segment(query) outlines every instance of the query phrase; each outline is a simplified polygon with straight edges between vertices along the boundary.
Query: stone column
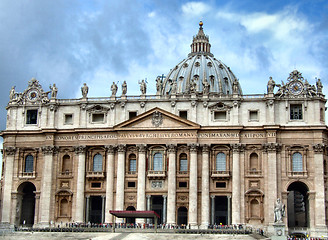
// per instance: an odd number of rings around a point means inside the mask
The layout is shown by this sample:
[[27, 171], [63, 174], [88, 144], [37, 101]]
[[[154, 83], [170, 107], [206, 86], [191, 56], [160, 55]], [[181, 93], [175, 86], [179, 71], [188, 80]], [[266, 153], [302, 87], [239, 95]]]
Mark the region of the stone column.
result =
[[[151, 210], [151, 204], [150, 199], [151, 201], [151, 195], [146, 195], [147, 203], [147, 207], [146, 205], [147, 209], [146, 207], [147, 211], [149, 211]], [[152, 220], [148, 218], [147, 221], [148, 225], [151, 221], [149, 220]]]
[[102, 223], [104, 223], [105, 217], [105, 203], [106, 199], [105, 196], [101, 196], [102, 200], [102, 221], [101, 219]]
[[39, 213], [40, 197], [40, 192], [35, 192], [35, 212], [34, 219], [34, 223], [38, 223], [39, 219]]
[[315, 191], [315, 207], [311, 209], [315, 209], [315, 225], [316, 231], [322, 231], [326, 230], [325, 221], [325, 196], [324, 175], [324, 157], [323, 153], [324, 149], [324, 144], [315, 144], [314, 146], [313, 144], [314, 156], [314, 166], [315, 175], [314, 173]]
[[51, 209], [52, 192], [53, 194], [52, 187], [53, 163], [53, 155], [56, 149], [54, 146], [45, 146], [41, 148], [44, 155], [43, 171], [42, 178], [42, 182], [40, 200], [40, 225], [47, 227], [49, 224], [51, 219], [50, 215]]
[[213, 225], [215, 222], [215, 196], [213, 195], [211, 195], [211, 224]]
[[267, 213], [269, 225], [274, 223], [274, 211], [273, 211], [275, 203], [278, 197], [277, 192], [277, 156], [276, 152], [278, 145], [277, 143], [268, 143], [264, 145], [268, 155], [267, 174], [267, 181], [270, 186], [267, 192], [267, 208], [268, 210]]
[[85, 221], [88, 222], [89, 222], [89, 218], [90, 204], [90, 196], [86, 196], [86, 202], [85, 217]]
[[197, 173], [197, 145], [195, 144], [191, 144], [190, 147], [190, 166], [189, 187], [189, 213], [188, 211], [189, 219], [189, 223], [191, 228], [197, 228], [197, 218], [198, 204], [197, 200], [198, 190], [197, 182], [198, 178]]
[[4, 170], [3, 189], [3, 193], [4, 193], [2, 197], [3, 198], [2, 207], [2, 223], [5, 224], [10, 224], [10, 211], [13, 206], [11, 206], [11, 199], [12, 185], [13, 177], [14, 159], [16, 148], [12, 147], [6, 147], [4, 148], [5, 156], [5, 166]]
[[[146, 175], [146, 145], [138, 145], [139, 156], [138, 159], [138, 177], [137, 196], [137, 210], [140, 211], [144, 211], [146, 208], [146, 204], [145, 199], [146, 201], [145, 195]], [[137, 218], [137, 223], [144, 223], [144, 219], [143, 218], [139, 218], [138, 220]]]
[[78, 164], [76, 188], [76, 201], [75, 216], [74, 220], [80, 223], [84, 222], [84, 203], [85, 195], [84, 197], [85, 189], [85, 169], [86, 151], [86, 147], [84, 146], [78, 146], [76, 147], [75, 148], [75, 152], [78, 158]]
[[167, 214], [167, 195], [163, 195], [163, 222], [164, 224], [168, 221], [166, 219], [167, 217], [166, 218]]
[[109, 213], [110, 210], [114, 210], [114, 194], [113, 196], [114, 188], [114, 162], [115, 160], [114, 155], [115, 147], [111, 145], [105, 147], [107, 150], [107, 160], [106, 173], [107, 171], [106, 178], [106, 198], [105, 217], [105, 222], [108, 223], [113, 223], [113, 217], [114, 216]]
[[202, 149], [202, 187], [201, 198], [202, 196], [201, 203], [201, 222], [202, 220], [201, 224], [203, 229], [207, 229], [210, 222], [210, 210], [209, 203], [210, 205], [209, 194], [209, 171], [210, 173], [209, 164], [209, 149], [208, 145], [204, 145]]
[[169, 163], [168, 170], [168, 188], [167, 207], [167, 224], [176, 224], [176, 146], [172, 144], [168, 146]]
[[[118, 210], [124, 210], [124, 189], [125, 169], [125, 153], [126, 149], [125, 145], [122, 145], [122, 144], [118, 146], [118, 153], [117, 172], [117, 176], [116, 195], [116, 204], [115, 209]], [[116, 222], [118, 223], [122, 223], [124, 219], [120, 218], [116, 218]]]
[[228, 225], [232, 224], [231, 223], [231, 196], [227, 196], [228, 207], [227, 205], [228, 209]]
[[239, 224], [240, 222], [240, 204], [241, 206], [240, 199], [240, 163], [239, 159], [240, 155], [241, 144], [237, 143], [236, 144], [232, 144], [231, 146], [233, 150], [233, 155], [232, 159], [233, 163], [232, 174], [232, 224]]

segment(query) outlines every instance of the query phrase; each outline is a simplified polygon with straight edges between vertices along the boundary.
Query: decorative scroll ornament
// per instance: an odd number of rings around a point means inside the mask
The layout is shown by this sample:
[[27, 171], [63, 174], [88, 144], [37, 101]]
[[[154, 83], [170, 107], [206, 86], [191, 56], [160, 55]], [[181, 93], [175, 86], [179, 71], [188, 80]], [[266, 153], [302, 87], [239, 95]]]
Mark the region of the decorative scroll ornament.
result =
[[16, 151], [16, 148], [14, 147], [5, 147], [4, 150], [6, 155], [14, 155]]
[[326, 144], [318, 143], [320, 144], [315, 144], [313, 145], [313, 149], [315, 153], [322, 153], [324, 151], [325, 145]]
[[43, 146], [41, 149], [44, 154], [53, 154], [58, 150], [57, 147], [53, 146]]
[[161, 113], [159, 111], [155, 111], [153, 114], [152, 119], [152, 123], [155, 127], [159, 127], [163, 122], [163, 118]]
[[76, 154], [81, 154], [85, 153], [86, 149], [86, 146], [75, 146], [74, 149]]

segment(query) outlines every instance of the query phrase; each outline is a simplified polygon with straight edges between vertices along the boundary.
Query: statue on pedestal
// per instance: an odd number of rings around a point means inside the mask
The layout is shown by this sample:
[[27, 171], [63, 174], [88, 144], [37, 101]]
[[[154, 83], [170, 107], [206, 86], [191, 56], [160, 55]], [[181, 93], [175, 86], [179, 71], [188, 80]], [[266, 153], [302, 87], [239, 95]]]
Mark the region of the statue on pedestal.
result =
[[53, 84], [53, 86], [50, 85], [49, 87], [51, 91], [51, 98], [54, 99], [57, 97], [58, 87], [57, 89], [56, 84]]
[[125, 96], [127, 92], [127, 84], [125, 80], [122, 85], [122, 96]]
[[112, 96], [116, 96], [116, 95], [118, 88], [116, 84], [115, 83], [114, 81], [113, 84], [111, 86]]
[[147, 88], [145, 80], [141, 80], [143, 81], [139, 82], [140, 86], [140, 90], [142, 95], [145, 95], [146, 93]]
[[89, 89], [87, 85], [86, 84], [85, 82], [81, 88], [81, 90], [83, 98], [87, 98], [88, 90]]
[[283, 222], [282, 217], [286, 216], [285, 215], [285, 206], [281, 201], [279, 197], [276, 201], [276, 203], [274, 209], [274, 222], [277, 223], [281, 223]]
[[273, 93], [274, 89], [275, 85], [276, 87], [275, 81], [271, 78], [273, 77], [270, 77], [267, 85], [267, 93], [270, 94], [268, 93]]

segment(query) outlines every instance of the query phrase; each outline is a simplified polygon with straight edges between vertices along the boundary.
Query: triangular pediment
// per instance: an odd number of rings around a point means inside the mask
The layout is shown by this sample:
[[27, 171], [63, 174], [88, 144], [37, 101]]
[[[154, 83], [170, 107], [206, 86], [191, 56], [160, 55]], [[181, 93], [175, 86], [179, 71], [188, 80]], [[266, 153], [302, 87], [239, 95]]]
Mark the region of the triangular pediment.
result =
[[200, 128], [200, 125], [191, 121], [185, 119], [164, 110], [156, 107], [146, 112], [141, 114], [134, 118], [130, 120], [125, 121], [115, 126], [114, 129], [119, 130], [126, 130], [131, 129], [135, 130], [140, 129], [191, 129], [196, 129]]

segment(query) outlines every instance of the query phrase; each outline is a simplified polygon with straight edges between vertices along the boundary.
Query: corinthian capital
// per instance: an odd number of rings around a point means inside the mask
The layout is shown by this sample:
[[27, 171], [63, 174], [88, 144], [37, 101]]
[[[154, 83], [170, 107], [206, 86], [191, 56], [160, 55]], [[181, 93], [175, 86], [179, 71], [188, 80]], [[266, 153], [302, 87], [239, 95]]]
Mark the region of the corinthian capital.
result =
[[5, 147], [4, 150], [5, 154], [8, 155], [14, 155], [16, 151], [16, 148], [14, 147]]
[[319, 143], [320, 144], [315, 144], [313, 145], [313, 149], [315, 153], [323, 153], [325, 146], [325, 144]]
[[57, 150], [58, 149], [54, 146], [44, 146], [42, 147], [41, 148], [41, 149], [44, 155], [45, 154], [54, 154]]
[[148, 147], [144, 144], [138, 144], [137, 147], [139, 152], [146, 152], [147, 148]]
[[176, 147], [178, 147], [174, 144], [168, 144], [167, 146], [169, 154], [170, 153], [175, 153], [176, 151]]
[[281, 144], [277, 143], [266, 143], [262, 145], [265, 150], [269, 152], [275, 152], [280, 150], [281, 148]]
[[230, 144], [231, 147], [233, 151], [234, 152], [236, 153], [244, 150], [245, 146], [244, 144], [238, 143], [237, 143]]
[[120, 152], [125, 152], [126, 150], [126, 145], [122, 144], [119, 144], [117, 148], [117, 151]]
[[74, 149], [76, 154], [84, 154], [86, 150], [86, 146], [75, 146]]
[[109, 153], [113, 154], [115, 151], [116, 146], [114, 145], [106, 145], [105, 148], [108, 152]]
[[198, 144], [194, 143], [193, 143], [189, 145], [190, 152], [196, 152], [197, 153], [198, 148]]
[[205, 144], [203, 145], [202, 146], [202, 152], [209, 152], [210, 147], [208, 146], [210, 145]]

